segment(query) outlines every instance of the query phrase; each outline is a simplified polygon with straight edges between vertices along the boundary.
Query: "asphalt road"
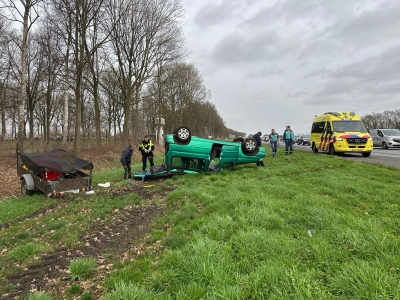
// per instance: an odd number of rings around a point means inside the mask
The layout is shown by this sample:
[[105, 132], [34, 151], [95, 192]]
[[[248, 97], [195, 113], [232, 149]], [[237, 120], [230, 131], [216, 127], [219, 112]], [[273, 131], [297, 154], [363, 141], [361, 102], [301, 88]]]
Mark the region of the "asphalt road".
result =
[[[344, 159], [380, 165], [392, 167], [400, 169], [400, 149], [388, 149], [386, 150], [380, 147], [374, 147], [370, 157], [364, 157], [358, 153], [346, 153], [340, 156]], [[309, 152], [313, 152], [310, 146], [297, 145], [294, 145], [294, 150], [299, 150]], [[325, 153], [320, 151], [317, 155], [319, 154], [324, 155], [328, 155]]]

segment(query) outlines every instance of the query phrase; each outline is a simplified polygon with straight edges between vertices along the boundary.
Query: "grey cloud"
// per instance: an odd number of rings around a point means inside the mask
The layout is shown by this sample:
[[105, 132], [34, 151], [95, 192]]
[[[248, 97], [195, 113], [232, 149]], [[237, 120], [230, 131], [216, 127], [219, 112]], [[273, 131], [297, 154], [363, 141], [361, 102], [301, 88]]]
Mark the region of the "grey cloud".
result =
[[[312, 24], [312, 20], [327, 20], [326, 13], [323, 7], [329, 6], [329, 2], [324, 2], [323, 4], [319, 1], [309, 1], [287, 0], [285, 1], [277, 1], [271, 5], [266, 4], [263, 8], [258, 11], [253, 17], [246, 20], [246, 24], [254, 26], [267, 26], [274, 22], [289, 23], [295, 23], [300, 21], [304, 23]], [[335, 1], [337, 4], [338, 0]]]
[[249, 63], [257, 61], [268, 61], [272, 60], [283, 53], [278, 50], [286, 48], [284, 41], [280, 41], [276, 32], [272, 31], [261, 31], [249, 33], [250, 32], [242, 33], [244, 32], [235, 31], [225, 37], [215, 45], [210, 55], [213, 61], [218, 64], [237, 63], [245, 62]]
[[[340, 107], [341, 105], [347, 107], [349, 106], [349, 102], [350, 102], [354, 101], [355, 97], [352, 95], [323, 95], [325, 96], [317, 97], [312, 97], [306, 98], [303, 102], [303, 104], [311, 106], [320, 105], [320, 106], [329, 104], [332, 107]], [[318, 113], [322, 113], [324, 112], [320, 112]], [[346, 109], [349, 110], [351, 109]]]
[[382, 83], [375, 85], [366, 85], [364, 92], [367, 93], [375, 95], [386, 95], [384, 94], [391, 95], [396, 95], [400, 94], [400, 80], [398, 80], [388, 83]]
[[[248, 108], [250, 102], [265, 106], [267, 102], [280, 111], [285, 111], [285, 116], [292, 116], [293, 124], [304, 128], [304, 116], [317, 114], [332, 110], [353, 110], [360, 114], [387, 109], [398, 108], [400, 91], [400, 17], [400, 0], [338, 0], [332, 1], [310, 0], [277, 0], [273, 1], [257, 0], [217, 0], [215, 5], [204, 6], [198, 14], [196, 21], [198, 25], [213, 26], [212, 31], [201, 30], [199, 35], [192, 35], [197, 39], [193, 49], [197, 49], [199, 66], [207, 79], [217, 103], [229, 100], [229, 104], [220, 107], [234, 106], [233, 111], [228, 113], [228, 121], [253, 130], [254, 123], [249, 124], [247, 114], [254, 116], [255, 111]], [[221, 93], [221, 82], [235, 82]], [[282, 117], [268, 121], [272, 124], [280, 124]], [[196, 0], [198, 5], [204, 5], [202, 0]], [[263, 119], [260, 113], [256, 119]]]
[[309, 95], [309, 92], [305, 90], [299, 90], [299, 91], [288, 93], [286, 96], [286, 98], [302, 98]]
[[298, 65], [297, 63], [296, 67], [301, 68], [302, 68], [308, 65], [309, 62], [307, 60], [303, 60], [305, 61], [301, 61]]
[[250, 18], [246, 20], [244, 24], [251, 27], [262, 27], [277, 30], [289, 31], [295, 36], [297, 27], [302, 29], [296, 33], [302, 37], [302, 43], [298, 44], [299, 51], [298, 58], [306, 58], [312, 53], [313, 57], [328, 57], [354, 54], [361, 49], [375, 46], [377, 42], [386, 41], [398, 38], [400, 25], [400, 2], [392, 0], [372, 1], [343, 0], [329, 1], [309, 1], [287, 0], [285, 1], [277, 1], [272, 5], [266, 5]]
[[310, 72], [303, 77], [305, 79], [317, 77], [321, 77], [322, 78], [327, 76], [333, 72], [329, 70], [324, 68], [325, 69], [318, 69]]
[[355, 62], [344, 66], [338, 69], [332, 73], [332, 77], [341, 77], [356, 78], [363, 81], [391, 81], [395, 79], [400, 78], [400, 45], [397, 45], [383, 52], [380, 56], [376, 56], [368, 58], [360, 62]]
[[317, 98], [323, 96], [331, 96], [335, 95], [348, 94], [358, 90], [359, 85], [357, 81], [355, 80], [346, 79], [342, 78], [336, 78], [328, 81], [323, 85], [322, 89], [321, 89], [315, 93], [313, 97]]
[[270, 66], [272, 67], [265, 68], [257, 71], [253, 71], [248, 73], [244, 75], [244, 81], [245, 81], [258, 78], [266, 78], [272, 76], [277, 76], [282, 75], [285, 71], [286, 70], [277, 66]]
[[315, 78], [323, 80], [321, 88], [315, 91], [313, 95], [314, 100], [333, 96], [354, 94], [361, 95], [367, 94], [382, 95], [390, 94], [394, 96], [398, 95], [400, 91], [400, 58], [398, 54], [400, 51], [400, 44], [387, 50], [378, 56], [373, 56], [358, 62], [346, 64], [334, 70], [320, 69], [314, 70], [303, 78]]
[[396, 2], [384, 1], [384, 3], [389, 5], [377, 5], [372, 9], [362, 11], [338, 20], [333, 26], [327, 29], [325, 33], [327, 38], [337, 40], [343, 43], [349, 44], [357, 48], [369, 45], [373, 46], [376, 43], [382, 40], [397, 39], [399, 35], [400, 21], [400, 2]]
[[232, 17], [236, 8], [236, 5], [233, 1], [225, 0], [219, 5], [213, 3], [209, 3], [203, 6], [197, 13], [195, 17], [195, 24], [200, 27], [204, 28], [208, 28], [212, 26], [217, 25]]

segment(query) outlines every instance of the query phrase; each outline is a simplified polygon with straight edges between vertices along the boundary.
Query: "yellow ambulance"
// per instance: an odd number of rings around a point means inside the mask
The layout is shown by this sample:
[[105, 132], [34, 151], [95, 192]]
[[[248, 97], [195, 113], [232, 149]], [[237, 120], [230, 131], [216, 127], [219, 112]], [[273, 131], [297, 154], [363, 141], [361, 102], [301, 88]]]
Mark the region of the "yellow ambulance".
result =
[[313, 121], [311, 132], [311, 137], [310, 142], [313, 152], [316, 153], [320, 150], [327, 152], [332, 155], [349, 152], [354, 153], [360, 153], [365, 157], [369, 157], [373, 149], [373, 143], [372, 138], [367, 131], [360, 117], [353, 112], [328, 112], [321, 115], [316, 115]]

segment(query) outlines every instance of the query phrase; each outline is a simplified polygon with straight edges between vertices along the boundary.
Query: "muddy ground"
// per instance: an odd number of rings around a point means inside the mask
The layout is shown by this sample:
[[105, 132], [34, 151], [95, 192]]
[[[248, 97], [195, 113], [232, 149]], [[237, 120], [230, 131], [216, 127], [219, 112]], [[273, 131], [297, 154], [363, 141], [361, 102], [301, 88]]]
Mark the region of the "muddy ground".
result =
[[[166, 208], [165, 202], [166, 196], [173, 188], [161, 189], [153, 189], [145, 188], [145, 184], [140, 182], [134, 182], [130, 185], [117, 189], [110, 189], [108, 192], [111, 197], [132, 193], [139, 195], [144, 203], [149, 202], [144, 207], [134, 206], [113, 212], [113, 222], [107, 224], [96, 222], [87, 230], [86, 235], [81, 237], [82, 247], [71, 249], [60, 243], [56, 251], [43, 255], [38, 259], [39, 263], [26, 269], [22, 272], [6, 278], [6, 284], [10, 284], [13, 288], [5, 294], [0, 296], [0, 300], [13, 299], [23, 299], [26, 294], [33, 291], [45, 291], [56, 299], [77, 299], [85, 293], [90, 292], [93, 299], [99, 299], [103, 292], [102, 283], [111, 271], [113, 266], [107, 257], [113, 256], [113, 261], [131, 260], [145, 252], [147, 247], [144, 238], [150, 230], [150, 226], [154, 218], [162, 215]], [[95, 258], [97, 262], [97, 275], [95, 280], [77, 283], [71, 281], [67, 268], [72, 260], [87, 257]], [[0, 173], [0, 200], [11, 197], [20, 197], [20, 184], [16, 174], [15, 162], [11, 159], [2, 162], [4, 172]], [[118, 167], [119, 157], [113, 154], [102, 154], [96, 157], [91, 153], [91, 160], [98, 170]], [[34, 213], [24, 218], [33, 218], [39, 214], [51, 213], [55, 210], [60, 209], [69, 202], [74, 200], [72, 195], [62, 198], [53, 206]], [[75, 284], [80, 284], [81, 292], [75, 296], [67, 294], [70, 287]], [[151, 185], [161, 185], [165, 179], [152, 180]], [[153, 198], [161, 199], [161, 205], [151, 205]], [[0, 232], [8, 228], [8, 224], [0, 224]], [[154, 249], [161, 251], [161, 244], [159, 249]]]

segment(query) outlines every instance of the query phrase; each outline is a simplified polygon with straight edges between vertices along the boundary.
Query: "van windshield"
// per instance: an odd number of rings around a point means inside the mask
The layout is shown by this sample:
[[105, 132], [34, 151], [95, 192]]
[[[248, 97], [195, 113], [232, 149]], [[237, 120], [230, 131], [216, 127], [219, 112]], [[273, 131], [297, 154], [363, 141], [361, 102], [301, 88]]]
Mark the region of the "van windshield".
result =
[[396, 129], [386, 129], [384, 130], [380, 130], [387, 136], [400, 136], [400, 130]]
[[362, 122], [360, 121], [332, 121], [333, 129], [333, 131], [338, 132], [367, 132]]

